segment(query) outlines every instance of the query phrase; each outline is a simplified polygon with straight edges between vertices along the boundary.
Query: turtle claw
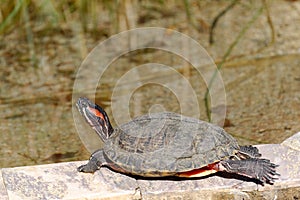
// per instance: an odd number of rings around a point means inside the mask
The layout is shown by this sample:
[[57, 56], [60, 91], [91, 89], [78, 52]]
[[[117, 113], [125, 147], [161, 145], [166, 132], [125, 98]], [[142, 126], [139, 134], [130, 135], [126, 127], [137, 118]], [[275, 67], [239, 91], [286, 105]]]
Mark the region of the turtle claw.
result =
[[95, 171], [99, 169], [96, 165], [91, 165], [90, 162], [88, 164], [79, 166], [77, 169], [78, 172], [90, 173], [94, 173]]
[[79, 172], [84, 172], [85, 170], [85, 166], [87, 165], [82, 165], [78, 167], [77, 170]]
[[251, 145], [247, 145], [249, 146], [240, 146], [240, 152], [242, 155], [243, 153], [245, 157], [246, 156], [245, 158], [257, 158], [261, 157], [261, 153], [260, 155], [258, 148]]
[[276, 167], [280, 166], [270, 162], [270, 160], [266, 159], [259, 159], [255, 162], [257, 162], [257, 168], [261, 168], [256, 170], [257, 173], [258, 171], [258, 179], [263, 183], [268, 183], [273, 184], [278, 178], [279, 175], [280, 177], [280, 174], [276, 172]]
[[252, 178], [259, 180], [262, 184], [266, 183], [273, 184], [280, 174], [279, 175], [276, 171], [276, 167], [279, 167], [273, 163], [271, 163], [269, 159], [249, 158], [251, 159], [239, 160], [228, 160], [221, 162], [221, 163], [224, 168], [223, 170], [228, 172], [230, 173], [234, 173], [242, 175], [247, 177]]
[[105, 164], [105, 160], [103, 156], [103, 150], [102, 149], [95, 151], [91, 156], [87, 164], [79, 166], [77, 169], [77, 171], [87, 173], [93, 173], [97, 170], [99, 170], [101, 166], [102, 166], [104, 162]]

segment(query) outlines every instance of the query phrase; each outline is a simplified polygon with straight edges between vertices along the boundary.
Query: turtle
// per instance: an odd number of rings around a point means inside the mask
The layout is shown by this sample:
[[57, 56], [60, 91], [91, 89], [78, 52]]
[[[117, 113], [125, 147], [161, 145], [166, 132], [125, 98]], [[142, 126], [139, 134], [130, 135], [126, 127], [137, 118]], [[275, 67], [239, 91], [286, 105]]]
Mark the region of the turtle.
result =
[[238, 174], [238, 176], [247, 177], [263, 185], [266, 183], [273, 184], [280, 174], [275, 171], [278, 166], [269, 160], [261, 157], [258, 149], [252, 145], [244, 146], [240, 146], [234, 138], [219, 126], [197, 119], [170, 112], [152, 113], [135, 118], [131, 121], [122, 125], [117, 128], [113, 128], [105, 110], [101, 107], [85, 97], [80, 97], [76, 104], [77, 108], [86, 121], [95, 131], [104, 142], [104, 147], [92, 153], [87, 164], [77, 167], [78, 172], [93, 173], [103, 167], [107, 167], [114, 171], [128, 175], [149, 178], [179, 177], [184, 178], [196, 178], [206, 176], [218, 172]]

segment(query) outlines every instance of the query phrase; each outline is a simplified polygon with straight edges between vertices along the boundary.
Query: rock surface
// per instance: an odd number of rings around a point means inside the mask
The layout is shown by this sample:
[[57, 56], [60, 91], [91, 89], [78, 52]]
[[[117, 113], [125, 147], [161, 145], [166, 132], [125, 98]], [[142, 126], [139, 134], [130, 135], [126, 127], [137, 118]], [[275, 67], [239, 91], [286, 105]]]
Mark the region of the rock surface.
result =
[[280, 165], [277, 170], [281, 175], [274, 185], [268, 185], [262, 186], [257, 184], [251, 180], [241, 177], [232, 175], [219, 173], [204, 178], [192, 180], [149, 180], [135, 179], [122, 174], [115, 173], [105, 167], [93, 174], [78, 173], [76, 168], [87, 161], [62, 163], [45, 165], [29, 166], [10, 168], [2, 168], [0, 175], [0, 199], [105, 199], [255, 199], [300, 199], [300, 169], [299, 165], [300, 157], [300, 132], [286, 140], [281, 144], [269, 144], [257, 146], [264, 157], [269, 159], [273, 162]]

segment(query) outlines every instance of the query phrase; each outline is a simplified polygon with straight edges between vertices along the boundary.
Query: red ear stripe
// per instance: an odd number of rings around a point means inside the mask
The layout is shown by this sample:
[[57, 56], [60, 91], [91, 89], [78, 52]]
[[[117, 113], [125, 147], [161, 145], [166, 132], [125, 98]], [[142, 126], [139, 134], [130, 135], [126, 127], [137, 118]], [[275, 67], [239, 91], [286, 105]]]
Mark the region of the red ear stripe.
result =
[[96, 116], [102, 118], [100, 119], [105, 120], [103, 114], [98, 110], [94, 108], [88, 107], [88, 110]]

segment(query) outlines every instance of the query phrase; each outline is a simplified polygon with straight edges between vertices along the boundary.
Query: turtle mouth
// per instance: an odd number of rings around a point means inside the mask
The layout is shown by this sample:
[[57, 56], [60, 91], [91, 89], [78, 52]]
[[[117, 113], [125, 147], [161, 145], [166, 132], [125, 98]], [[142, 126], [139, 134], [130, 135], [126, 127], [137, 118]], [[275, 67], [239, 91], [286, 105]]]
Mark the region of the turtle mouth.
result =
[[76, 106], [79, 108], [93, 107], [95, 106], [88, 98], [84, 97], [80, 97], [77, 101]]
[[80, 97], [77, 101], [76, 106], [78, 110], [82, 116], [85, 116], [85, 110], [87, 110], [89, 108], [94, 108], [95, 106], [96, 105], [92, 103], [94, 102], [91, 102], [88, 98], [84, 97]]

